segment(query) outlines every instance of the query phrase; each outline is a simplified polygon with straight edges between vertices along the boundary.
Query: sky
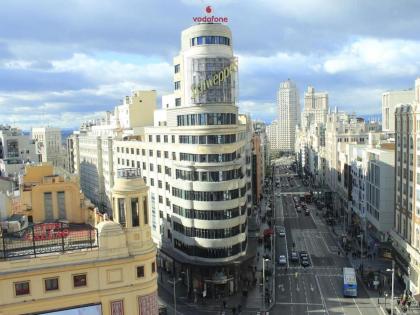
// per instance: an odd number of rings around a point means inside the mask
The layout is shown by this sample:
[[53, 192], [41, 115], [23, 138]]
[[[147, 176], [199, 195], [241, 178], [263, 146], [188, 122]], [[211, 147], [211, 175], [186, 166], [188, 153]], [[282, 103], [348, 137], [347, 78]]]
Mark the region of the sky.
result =
[[241, 112], [251, 114], [253, 119], [260, 119], [269, 122], [276, 118], [276, 95], [280, 82], [290, 79], [296, 82], [302, 99], [308, 85], [314, 86], [317, 91], [328, 91], [330, 107], [363, 115], [380, 113], [381, 93], [390, 90], [413, 88], [415, 78], [420, 76], [420, 1], [414, 0], [217, 0], [210, 1], [190, 0], [38, 0], [2, 0], [0, 12], [0, 124], [11, 124], [27, 130], [32, 127], [48, 125], [64, 128], [77, 128], [83, 121], [101, 116], [104, 111], [113, 109], [125, 95], [130, 95], [133, 89], [156, 89], [159, 96], [172, 93], [172, 59], [180, 50], [180, 32], [193, 24], [192, 17], [205, 15], [205, 7], [211, 5], [215, 16], [228, 16], [228, 26], [232, 29], [234, 51], [239, 60], [239, 107]]

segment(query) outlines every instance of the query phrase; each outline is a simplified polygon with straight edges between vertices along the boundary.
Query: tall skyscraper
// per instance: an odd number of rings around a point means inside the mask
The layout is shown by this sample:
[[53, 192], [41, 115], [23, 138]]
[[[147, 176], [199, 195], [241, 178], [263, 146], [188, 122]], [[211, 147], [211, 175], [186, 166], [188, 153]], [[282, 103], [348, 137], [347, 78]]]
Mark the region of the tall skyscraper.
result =
[[278, 149], [281, 151], [286, 151], [290, 152], [294, 151], [295, 144], [295, 140], [296, 126], [298, 125], [300, 118], [300, 107], [298, 91], [295, 83], [289, 79], [281, 83], [279, 88], [277, 100], [278, 108]]

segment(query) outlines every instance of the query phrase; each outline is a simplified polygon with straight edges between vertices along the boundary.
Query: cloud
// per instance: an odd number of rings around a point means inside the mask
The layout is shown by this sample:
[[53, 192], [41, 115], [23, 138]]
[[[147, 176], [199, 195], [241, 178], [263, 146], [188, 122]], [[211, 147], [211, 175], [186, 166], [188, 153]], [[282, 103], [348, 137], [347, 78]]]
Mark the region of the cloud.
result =
[[342, 72], [367, 72], [372, 73], [372, 70], [376, 75], [399, 76], [414, 76], [420, 73], [420, 41], [396, 40], [383, 40], [368, 38], [363, 38], [343, 47], [341, 51], [334, 55], [327, 56], [323, 64], [323, 68], [327, 73], [334, 74]]

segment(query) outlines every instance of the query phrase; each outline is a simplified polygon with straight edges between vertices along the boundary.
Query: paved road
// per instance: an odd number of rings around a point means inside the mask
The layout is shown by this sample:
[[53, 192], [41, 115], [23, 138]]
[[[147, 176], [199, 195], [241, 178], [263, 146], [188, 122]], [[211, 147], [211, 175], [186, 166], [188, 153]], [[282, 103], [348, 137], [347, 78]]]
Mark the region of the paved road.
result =
[[344, 298], [342, 294], [342, 267], [350, 265], [349, 261], [340, 255], [336, 242], [325, 224], [316, 214], [315, 206], [309, 205], [310, 215], [306, 215], [302, 212], [298, 213], [294, 206], [293, 198], [295, 192], [304, 192], [305, 188], [299, 178], [290, 173], [286, 175], [286, 170], [276, 170], [275, 180], [280, 182], [275, 191], [275, 209], [276, 225], [283, 225], [286, 230], [286, 237], [276, 236], [276, 255], [284, 254], [290, 256], [293, 246], [296, 251], [306, 250], [310, 255], [311, 267], [304, 268], [297, 264], [288, 263], [288, 268], [278, 266], [276, 270], [276, 304], [270, 313], [277, 314], [299, 315], [306, 314], [325, 314], [334, 315], [338, 314], [359, 315], [384, 315], [360, 284], [358, 285], [358, 298]]

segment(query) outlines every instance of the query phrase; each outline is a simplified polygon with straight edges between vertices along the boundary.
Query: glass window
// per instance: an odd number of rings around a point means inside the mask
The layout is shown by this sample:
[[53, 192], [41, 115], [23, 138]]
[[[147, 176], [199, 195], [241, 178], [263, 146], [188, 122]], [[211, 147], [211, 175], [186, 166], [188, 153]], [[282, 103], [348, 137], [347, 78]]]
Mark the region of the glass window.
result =
[[131, 198], [131, 203], [132, 221], [132, 226], [134, 227], [138, 227], [139, 225], [139, 215], [138, 202], [138, 198]]
[[45, 279], [44, 282], [45, 287], [45, 291], [51, 291], [58, 290], [59, 287], [58, 282], [58, 278], [48, 278], [50, 279]]
[[156, 271], [156, 264], [157, 263], [153, 262], [151, 268], [152, 266], [152, 273], [155, 273]]
[[45, 192], [44, 195], [44, 200], [45, 218], [46, 220], [50, 221], [54, 219], [53, 214], [52, 197], [52, 193], [50, 192]]
[[144, 270], [144, 266], [139, 266], [135, 269], [137, 269], [137, 278], [141, 278], [145, 276]]
[[15, 295], [17, 296], [26, 295], [30, 294], [30, 288], [29, 281], [22, 281], [24, 282], [20, 282], [14, 283], [15, 291]]
[[66, 219], [66, 215], [65, 198], [65, 192], [61, 191], [62, 192], [57, 192], [57, 199], [59, 214], [59, 218], [62, 219]]
[[86, 274], [80, 274], [78, 275], [74, 275], [73, 278], [73, 286], [76, 287], [82, 287], [87, 286], [87, 278]]
[[126, 222], [125, 215], [125, 207], [124, 198], [118, 198], [118, 205], [119, 223], [122, 224], [124, 227]]
[[175, 106], [177, 107], [181, 106], [181, 98], [176, 98], [175, 101]]
[[148, 224], [148, 211], [147, 200], [145, 197], [143, 200], [143, 210], [144, 220], [144, 224]]

